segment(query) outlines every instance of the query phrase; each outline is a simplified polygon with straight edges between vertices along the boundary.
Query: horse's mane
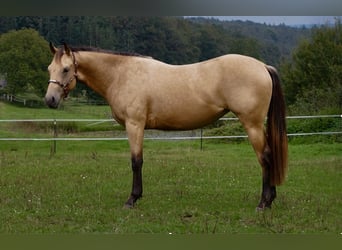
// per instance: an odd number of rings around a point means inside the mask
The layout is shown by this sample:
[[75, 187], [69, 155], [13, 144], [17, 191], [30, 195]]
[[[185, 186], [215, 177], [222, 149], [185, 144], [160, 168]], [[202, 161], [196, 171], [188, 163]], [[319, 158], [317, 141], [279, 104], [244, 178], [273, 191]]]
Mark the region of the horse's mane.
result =
[[86, 51], [91, 52], [95, 52], [111, 54], [116, 55], [126, 56], [143, 57], [149, 57], [144, 55], [143, 55], [133, 52], [119, 52], [115, 51], [107, 50], [102, 49], [93, 47], [70, 47], [73, 52]]

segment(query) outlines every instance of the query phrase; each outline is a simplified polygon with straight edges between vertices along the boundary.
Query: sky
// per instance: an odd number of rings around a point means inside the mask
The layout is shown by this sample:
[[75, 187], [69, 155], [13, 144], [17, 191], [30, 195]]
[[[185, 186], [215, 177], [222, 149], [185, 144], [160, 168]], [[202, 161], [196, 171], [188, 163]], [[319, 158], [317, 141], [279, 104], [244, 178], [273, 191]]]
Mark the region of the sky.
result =
[[245, 21], [247, 20], [259, 23], [264, 23], [272, 25], [278, 25], [283, 23], [290, 26], [295, 25], [303, 25], [324, 24], [328, 24], [326, 23], [334, 24], [335, 17], [333, 16], [216, 16], [213, 18], [217, 18], [221, 20], [240, 20]]

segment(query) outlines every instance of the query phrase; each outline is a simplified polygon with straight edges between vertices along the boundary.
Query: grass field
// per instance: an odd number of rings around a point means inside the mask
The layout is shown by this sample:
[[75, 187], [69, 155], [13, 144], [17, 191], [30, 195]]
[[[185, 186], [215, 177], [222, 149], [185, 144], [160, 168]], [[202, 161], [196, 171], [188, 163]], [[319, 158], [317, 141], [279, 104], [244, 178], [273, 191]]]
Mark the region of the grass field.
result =
[[123, 210], [123, 204], [129, 194], [131, 183], [131, 175], [127, 142], [60, 142], [58, 153], [50, 157], [49, 143], [43, 142], [8, 143], [1, 145], [0, 214], [2, 221], [0, 231], [4, 233], [59, 233], [74, 232], [139, 233], [326, 233], [342, 233], [342, 217], [341, 174], [342, 158], [341, 153], [342, 145], [298, 145], [290, 146], [290, 169], [286, 184], [278, 188], [278, 196], [272, 210], [259, 213], [255, 212], [260, 192], [260, 170], [250, 146], [246, 143], [236, 144], [205, 144], [204, 150], [200, 151], [194, 142], [157, 142], [147, 141], [145, 147], [144, 186], [144, 196], [133, 210]]
[[[255, 208], [259, 200], [261, 189], [261, 171], [251, 147], [247, 141], [236, 143], [217, 143], [205, 140], [203, 151], [199, 150], [199, 141], [145, 141], [143, 174], [144, 184], [144, 195], [133, 210], [123, 209], [123, 204], [128, 197], [131, 186], [131, 172], [127, 141], [108, 142], [103, 141], [91, 142], [64, 141], [58, 142], [57, 154], [51, 154], [51, 142], [34, 141], [20, 142], [0, 142], [0, 233], [161, 233], [165, 234], [226, 233], [250, 234], [261, 233], [295, 233], [306, 234], [319, 233], [342, 234], [342, 143], [289, 144], [289, 170], [287, 180], [284, 185], [278, 188], [278, 197], [275, 201], [272, 210], [256, 213]], [[20, 114], [13, 114], [5, 107], [8, 116], [23, 118]], [[44, 118], [44, 110], [36, 114], [37, 118]]]

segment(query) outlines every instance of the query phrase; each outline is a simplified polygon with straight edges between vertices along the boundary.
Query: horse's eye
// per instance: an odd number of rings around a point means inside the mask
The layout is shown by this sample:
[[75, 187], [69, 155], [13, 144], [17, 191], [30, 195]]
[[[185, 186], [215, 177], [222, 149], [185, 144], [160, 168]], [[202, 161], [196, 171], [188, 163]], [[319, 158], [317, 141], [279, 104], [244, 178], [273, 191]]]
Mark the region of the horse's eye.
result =
[[69, 67], [65, 67], [64, 69], [63, 67], [63, 73], [65, 73], [69, 72]]

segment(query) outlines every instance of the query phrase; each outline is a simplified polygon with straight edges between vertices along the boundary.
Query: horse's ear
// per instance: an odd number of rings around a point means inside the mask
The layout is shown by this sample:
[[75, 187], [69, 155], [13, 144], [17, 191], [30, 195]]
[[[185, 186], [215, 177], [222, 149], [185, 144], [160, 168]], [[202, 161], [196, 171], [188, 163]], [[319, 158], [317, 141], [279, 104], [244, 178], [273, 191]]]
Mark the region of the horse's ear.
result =
[[64, 46], [64, 50], [67, 55], [70, 55], [71, 54], [71, 50], [68, 45], [64, 42], [63, 44]]
[[57, 52], [57, 48], [53, 45], [51, 41], [50, 40], [49, 46], [52, 53], [53, 54], [55, 54]]

